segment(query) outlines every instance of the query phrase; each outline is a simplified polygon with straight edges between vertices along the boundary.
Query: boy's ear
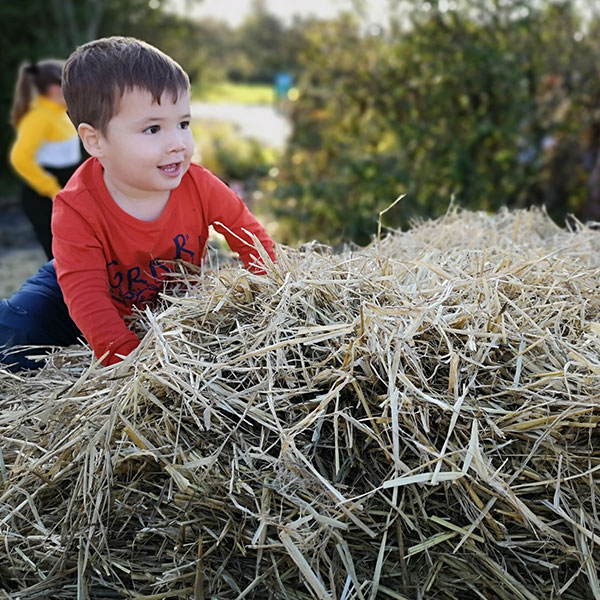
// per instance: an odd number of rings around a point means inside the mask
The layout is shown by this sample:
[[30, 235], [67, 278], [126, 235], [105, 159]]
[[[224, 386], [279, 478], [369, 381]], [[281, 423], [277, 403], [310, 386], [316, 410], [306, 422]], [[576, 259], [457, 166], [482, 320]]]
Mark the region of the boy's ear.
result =
[[77, 129], [78, 134], [85, 149], [88, 154], [93, 157], [98, 158], [102, 156], [103, 147], [102, 140], [103, 142], [103, 137], [100, 131], [96, 129], [87, 123], [80, 123]]

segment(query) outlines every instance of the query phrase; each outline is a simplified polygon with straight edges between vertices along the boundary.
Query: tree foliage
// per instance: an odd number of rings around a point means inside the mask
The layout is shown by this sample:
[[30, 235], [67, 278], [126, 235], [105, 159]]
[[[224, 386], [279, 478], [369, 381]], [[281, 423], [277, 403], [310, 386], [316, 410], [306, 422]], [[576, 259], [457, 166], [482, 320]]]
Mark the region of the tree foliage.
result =
[[267, 10], [264, 0], [255, 1], [253, 11], [233, 34], [232, 61], [227, 74], [229, 78], [236, 80], [267, 83], [272, 83], [274, 74], [280, 71], [287, 71], [298, 72], [298, 57], [302, 41], [302, 21], [297, 21], [290, 26], [285, 26], [281, 20]]
[[227, 25], [210, 21], [196, 21], [183, 14], [176, 14], [165, 9], [168, 4], [165, 0], [150, 2], [146, 0], [105, 0], [106, 6], [103, 19], [99, 27], [98, 36], [122, 35], [136, 37], [156, 46], [179, 62], [189, 75], [193, 84], [200, 85], [207, 78], [214, 77], [213, 73], [218, 67], [219, 57], [228, 53], [230, 30]]
[[291, 241], [316, 237], [330, 241], [349, 239], [365, 244], [376, 230], [378, 214], [404, 192], [404, 200], [385, 216], [387, 225], [402, 226], [415, 216], [435, 216], [445, 211], [453, 197], [463, 206], [493, 210], [501, 206], [523, 206], [543, 203], [558, 220], [568, 212], [589, 210], [589, 170], [597, 155], [599, 86], [596, 68], [596, 24], [584, 31], [582, 20], [569, 0], [542, 3], [537, 10], [522, 0], [468, 1], [460, 3], [415, 3], [408, 22], [397, 22], [390, 32], [373, 36], [361, 31], [357, 22], [348, 17], [329, 23], [315, 23], [306, 33], [306, 46], [302, 58], [301, 96], [292, 113], [296, 132], [280, 170], [279, 185], [270, 200]]

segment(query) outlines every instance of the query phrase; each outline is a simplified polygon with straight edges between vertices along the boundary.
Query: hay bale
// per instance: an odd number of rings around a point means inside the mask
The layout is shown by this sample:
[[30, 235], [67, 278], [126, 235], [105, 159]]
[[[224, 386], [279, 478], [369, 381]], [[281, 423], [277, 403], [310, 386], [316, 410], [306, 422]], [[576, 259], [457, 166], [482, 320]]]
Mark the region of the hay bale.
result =
[[234, 267], [204, 274], [185, 273], [162, 298], [161, 307], [139, 319], [146, 336], [136, 354], [110, 370], [96, 367], [86, 349], [74, 348], [55, 354], [46, 368], [34, 377], [1, 372], [0, 590], [10, 598], [136, 598], [415, 599], [599, 599], [600, 523], [597, 510], [600, 464], [600, 295], [600, 233], [578, 223], [568, 230], [557, 228], [543, 212], [534, 210], [492, 215], [453, 211], [441, 219], [393, 233], [368, 248], [336, 254], [318, 245], [279, 250], [278, 262], [262, 277]]

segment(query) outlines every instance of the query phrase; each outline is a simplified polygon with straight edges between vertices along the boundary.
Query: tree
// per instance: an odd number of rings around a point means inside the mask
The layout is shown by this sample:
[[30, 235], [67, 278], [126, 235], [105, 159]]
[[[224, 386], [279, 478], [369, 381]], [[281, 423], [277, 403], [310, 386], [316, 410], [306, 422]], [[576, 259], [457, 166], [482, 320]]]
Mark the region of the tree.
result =
[[50, 5], [54, 19], [54, 31], [55, 39], [59, 42], [60, 53], [67, 56], [73, 48], [96, 37], [101, 21], [107, 0], [51, 0]]
[[295, 28], [286, 27], [278, 17], [269, 13], [263, 0], [254, 1], [252, 14], [246, 19], [235, 33], [235, 46], [238, 68], [230, 70], [229, 76], [234, 79], [266, 83], [272, 83], [274, 74], [280, 71], [295, 71], [297, 64], [297, 45], [299, 39]]

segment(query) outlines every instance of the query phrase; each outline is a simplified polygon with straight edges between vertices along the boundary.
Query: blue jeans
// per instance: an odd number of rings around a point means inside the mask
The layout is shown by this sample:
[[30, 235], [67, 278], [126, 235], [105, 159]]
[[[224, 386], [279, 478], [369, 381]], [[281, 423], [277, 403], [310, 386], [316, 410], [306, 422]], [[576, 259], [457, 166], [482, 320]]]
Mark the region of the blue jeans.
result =
[[[48, 351], [48, 346], [67, 346], [78, 342], [78, 338], [83, 337], [70, 317], [57, 281], [52, 261], [41, 267], [37, 273], [24, 282], [19, 290], [13, 294], [11, 298], [0, 301], [0, 363], [12, 371], [40, 368], [44, 364], [41, 360], [28, 358], [27, 355], [34, 354], [38, 355]], [[39, 346], [43, 348], [21, 348], [22, 346]]]

